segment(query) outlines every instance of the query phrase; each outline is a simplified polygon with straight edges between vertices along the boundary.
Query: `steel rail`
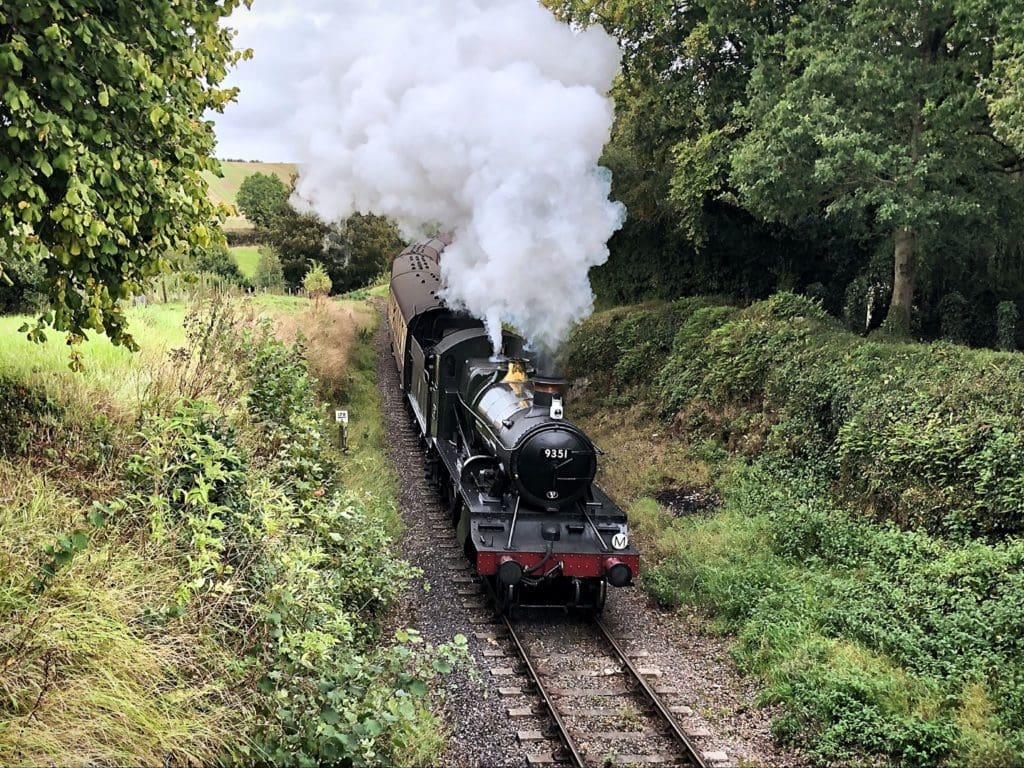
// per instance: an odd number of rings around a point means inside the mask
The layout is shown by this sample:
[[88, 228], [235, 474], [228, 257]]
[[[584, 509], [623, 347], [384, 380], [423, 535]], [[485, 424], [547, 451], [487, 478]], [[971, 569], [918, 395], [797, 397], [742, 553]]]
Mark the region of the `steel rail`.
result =
[[518, 651], [559, 732], [560, 737], [566, 748], [573, 765], [577, 768], [586, 768], [586, 764], [575, 741], [570, 734], [568, 728], [543, 683], [539, 674], [534, 666], [529, 654], [516, 633], [510, 620], [507, 616], [501, 616], [510, 636]]
[[629, 658], [624, 650], [598, 616], [592, 616], [593, 623], [597, 626], [604, 638], [614, 650], [627, 670], [639, 685], [644, 694], [653, 705], [662, 718], [669, 726], [674, 737], [684, 748], [690, 761], [694, 764], [695, 768], [710, 768], [700, 749], [696, 747], [688, 735], [682, 729], [660, 698]]
[[[575, 768], [586, 768], [586, 764], [575, 741], [570, 734], [566, 724], [554, 703], [539, 674], [526, 648], [516, 632], [513, 624], [509, 617], [503, 613], [498, 613], [508, 633], [509, 637], [513, 643], [531, 678], [559, 732], [559, 736]], [[497, 609], [499, 605], [497, 597], [488, 580], [484, 578], [482, 582], [492, 601], [493, 606]]]

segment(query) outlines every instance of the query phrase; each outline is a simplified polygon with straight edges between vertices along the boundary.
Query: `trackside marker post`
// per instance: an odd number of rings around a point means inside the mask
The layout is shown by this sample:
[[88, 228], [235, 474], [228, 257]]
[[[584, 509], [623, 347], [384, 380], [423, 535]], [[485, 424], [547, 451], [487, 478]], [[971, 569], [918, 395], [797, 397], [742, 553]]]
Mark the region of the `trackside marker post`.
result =
[[343, 453], [348, 453], [347, 440], [347, 431], [349, 420], [349, 414], [348, 410], [337, 409], [335, 412], [335, 420], [339, 427], [339, 447]]

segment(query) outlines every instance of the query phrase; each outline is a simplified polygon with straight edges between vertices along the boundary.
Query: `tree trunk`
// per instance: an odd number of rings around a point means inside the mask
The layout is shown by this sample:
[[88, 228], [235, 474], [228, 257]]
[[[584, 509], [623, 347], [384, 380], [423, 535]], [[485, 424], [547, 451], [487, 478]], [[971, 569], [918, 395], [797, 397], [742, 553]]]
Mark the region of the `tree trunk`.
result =
[[892, 300], [885, 324], [890, 333], [900, 336], [910, 335], [911, 325], [911, 315], [916, 284], [917, 269], [916, 236], [912, 229], [901, 228], [894, 231], [895, 258], [894, 279]]

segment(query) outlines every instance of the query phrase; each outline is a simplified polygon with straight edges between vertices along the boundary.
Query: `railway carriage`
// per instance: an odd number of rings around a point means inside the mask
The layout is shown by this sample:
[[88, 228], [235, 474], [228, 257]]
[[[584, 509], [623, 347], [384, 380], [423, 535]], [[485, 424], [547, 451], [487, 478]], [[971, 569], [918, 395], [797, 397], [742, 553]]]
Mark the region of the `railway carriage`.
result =
[[490, 579], [502, 608], [522, 603], [565, 604], [596, 609], [603, 607], [607, 585], [628, 586], [639, 572], [639, 555], [629, 538], [626, 514], [594, 483], [598, 452], [586, 434], [564, 416], [565, 380], [539, 373], [520, 336], [504, 330], [502, 355], [495, 358], [488, 332], [480, 321], [448, 308], [441, 296], [440, 264], [448, 239], [436, 239], [407, 248], [393, 262], [388, 311], [392, 348], [403, 392], [426, 448], [429, 478], [438, 485], [465, 553], [479, 574]]

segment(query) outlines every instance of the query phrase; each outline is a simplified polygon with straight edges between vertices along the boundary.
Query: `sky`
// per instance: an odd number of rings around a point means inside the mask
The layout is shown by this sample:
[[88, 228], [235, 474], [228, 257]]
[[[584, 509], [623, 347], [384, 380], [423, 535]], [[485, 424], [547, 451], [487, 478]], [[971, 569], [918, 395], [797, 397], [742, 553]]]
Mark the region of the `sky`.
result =
[[295, 150], [291, 148], [289, 134], [285, 129], [289, 117], [298, 107], [295, 94], [288, 86], [313, 54], [321, 38], [318, 28], [316, 10], [326, 0], [257, 0], [252, 9], [238, 8], [227, 24], [237, 30], [236, 47], [253, 49], [253, 59], [239, 63], [225, 83], [241, 89], [236, 102], [227, 106], [223, 114], [211, 114], [218, 141], [216, 156], [222, 159], [260, 160], [267, 162], [288, 162], [295, 159]]

